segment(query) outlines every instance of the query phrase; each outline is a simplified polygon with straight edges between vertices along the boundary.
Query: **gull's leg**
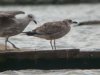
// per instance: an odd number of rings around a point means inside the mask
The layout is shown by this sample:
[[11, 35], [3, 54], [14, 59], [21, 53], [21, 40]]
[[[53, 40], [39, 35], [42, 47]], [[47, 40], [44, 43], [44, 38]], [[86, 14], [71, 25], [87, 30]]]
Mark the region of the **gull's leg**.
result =
[[53, 51], [53, 49], [52, 40], [50, 40], [50, 44], [52, 48]]
[[54, 40], [54, 47], [56, 51], [56, 40]]
[[6, 37], [5, 42], [5, 50], [7, 50], [7, 45], [8, 37]]
[[20, 49], [14, 45], [16, 44], [14, 44], [8, 40], [7, 40], [15, 49]]

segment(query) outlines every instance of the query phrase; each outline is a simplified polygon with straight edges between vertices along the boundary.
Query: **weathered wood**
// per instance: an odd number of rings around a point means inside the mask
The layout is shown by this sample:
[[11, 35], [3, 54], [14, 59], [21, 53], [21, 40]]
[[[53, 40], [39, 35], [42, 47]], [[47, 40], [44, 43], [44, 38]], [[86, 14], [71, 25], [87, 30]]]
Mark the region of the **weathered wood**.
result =
[[0, 52], [0, 71], [11, 70], [27, 69], [68, 69], [66, 68], [71, 69], [69, 68], [74, 69], [78, 68], [83, 69], [95, 69], [100, 68], [100, 51], [81, 51], [78, 49], [64, 49], [60, 50], [49, 50], [33, 51], [27, 51], [29, 50], [25, 51], [27, 50], [23, 51], [25, 50], [15, 51], [16, 50], [10, 51], [4, 51], [4, 50]]
[[8, 51], [10, 50], [7, 51], [3, 50], [0, 52], [0, 56], [4, 57], [2, 56], [6, 57], [7, 55], [7, 58], [11, 58], [24, 59], [32, 59], [33, 60], [37, 58], [38, 59], [50, 59], [63, 58], [67, 58], [65, 59], [69, 58], [73, 58], [71, 57], [76, 58], [88, 58], [86, 57], [91, 58], [95, 58], [100, 57], [100, 51], [81, 51], [78, 49], [64, 49], [66, 50], [63, 49], [61, 50], [48, 50], [34, 51], [29, 51], [31, 50], [27, 51], [29, 50], [25, 51], [24, 50], [16, 51], [12, 50]]
[[24, 50], [20, 51], [13, 51], [15, 50], [11, 51], [6, 51], [4, 50], [0, 52], [0, 56], [2, 56], [3, 58], [3, 56], [8, 58], [12, 58], [23, 59], [32, 59], [30, 60], [39, 59], [50, 59], [63, 58], [68, 58], [75, 57], [78, 53], [79, 55], [79, 49], [68, 49], [66, 50], [48, 50], [34, 51], [27, 51], [29, 50], [25, 51]]

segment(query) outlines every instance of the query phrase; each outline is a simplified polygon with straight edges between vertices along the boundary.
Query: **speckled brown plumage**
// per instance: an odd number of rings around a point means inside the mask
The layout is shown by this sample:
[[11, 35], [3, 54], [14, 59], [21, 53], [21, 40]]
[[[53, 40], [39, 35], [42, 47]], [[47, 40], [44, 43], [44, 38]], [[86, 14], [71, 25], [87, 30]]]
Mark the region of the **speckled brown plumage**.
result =
[[[54, 39], [54, 46], [56, 50], [55, 42], [55, 39], [58, 39], [62, 37], [67, 34], [70, 30], [71, 29], [70, 24], [73, 23], [72, 20], [66, 19], [67, 20], [53, 22], [48, 22], [39, 27], [38, 27], [31, 32], [26, 32], [27, 35], [32, 36], [33, 36], [46, 39], [49, 40], [51, 40], [50, 42], [53, 50], [52, 39], [53, 41]], [[33, 34], [32, 35], [32, 33], [33, 33]]]

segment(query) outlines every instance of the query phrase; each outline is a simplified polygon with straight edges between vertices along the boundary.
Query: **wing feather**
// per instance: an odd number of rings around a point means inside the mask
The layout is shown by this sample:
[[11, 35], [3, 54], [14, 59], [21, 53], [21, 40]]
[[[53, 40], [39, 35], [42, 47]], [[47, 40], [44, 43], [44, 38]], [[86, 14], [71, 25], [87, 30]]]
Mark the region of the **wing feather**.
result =
[[64, 26], [60, 24], [62, 23], [60, 22], [50, 22], [46, 23], [43, 25], [39, 27], [32, 31], [37, 33], [40, 34], [44, 35], [43, 34], [45, 35], [46, 34], [53, 34], [57, 33], [61, 31], [63, 31]]
[[0, 11], [0, 18], [12, 18], [19, 14], [26, 14], [22, 11]]

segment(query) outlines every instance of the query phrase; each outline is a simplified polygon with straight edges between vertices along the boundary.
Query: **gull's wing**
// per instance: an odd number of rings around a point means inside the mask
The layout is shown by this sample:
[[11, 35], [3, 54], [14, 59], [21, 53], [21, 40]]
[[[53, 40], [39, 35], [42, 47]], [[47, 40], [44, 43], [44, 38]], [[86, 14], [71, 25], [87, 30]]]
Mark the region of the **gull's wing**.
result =
[[0, 13], [0, 17], [1, 19], [4, 18], [13, 18], [14, 16], [14, 15], [6, 13]]
[[25, 12], [21, 11], [0, 11], [0, 18], [12, 18], [19, 14], [25, 14]]
[[62, 22], [50, 22], [46, 23], [43, 25], [39, 27], [32, 31], [34, 32], [41, 35], [45, 35], [48, 34], [46, 35], [58, 33], [62, 31], [64, 31], [62, 30], [66, 27], [63, 25], [62, 26]]

